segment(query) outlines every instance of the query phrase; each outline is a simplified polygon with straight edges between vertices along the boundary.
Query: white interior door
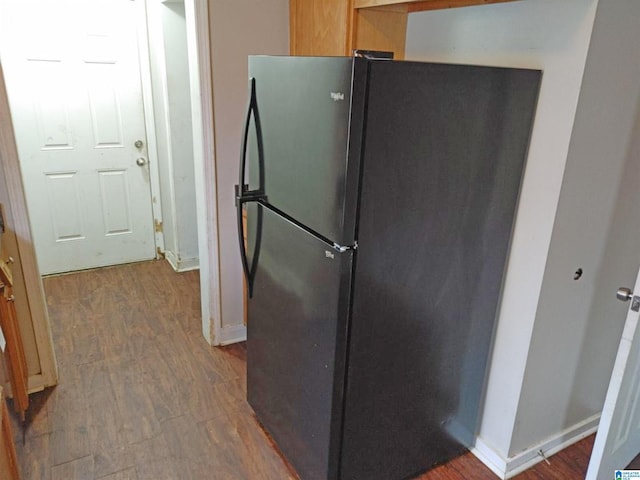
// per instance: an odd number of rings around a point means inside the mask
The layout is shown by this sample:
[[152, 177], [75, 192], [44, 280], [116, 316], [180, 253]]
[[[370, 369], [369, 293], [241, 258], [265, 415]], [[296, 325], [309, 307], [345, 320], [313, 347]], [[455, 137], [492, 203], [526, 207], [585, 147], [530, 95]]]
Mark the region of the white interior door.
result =
[[3, 0], [0, 4], [0, 56], [5, 72], [27, 200], [40, 270], [44, 274], [76, 270], [155, 258], [155, 244], [137, 42], [135, 3], [130, 0]]
[[640, 452], [640, 331], [638, 327], [640, 304], [640, 270], [634, 288], [627, 316], [600, 422], [587, 475], [586, 480], [614, 479], [616, 470], [624, 469]]

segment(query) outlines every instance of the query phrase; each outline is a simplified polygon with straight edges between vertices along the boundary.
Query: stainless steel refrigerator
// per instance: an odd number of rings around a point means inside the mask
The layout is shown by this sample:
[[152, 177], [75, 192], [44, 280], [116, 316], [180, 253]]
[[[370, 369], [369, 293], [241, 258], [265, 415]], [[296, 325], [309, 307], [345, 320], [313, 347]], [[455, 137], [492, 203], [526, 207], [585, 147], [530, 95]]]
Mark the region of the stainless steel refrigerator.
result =
[[462, 453], [474, 442], [483, 395], [488, 360], [542, 72], [533, 70], [333, 57], [253, 57], [249, 59], [250, 92], [236, 200], [242, 261], [248, 285], [247, 396], [256, 416], [302, 479], [405, 479]]

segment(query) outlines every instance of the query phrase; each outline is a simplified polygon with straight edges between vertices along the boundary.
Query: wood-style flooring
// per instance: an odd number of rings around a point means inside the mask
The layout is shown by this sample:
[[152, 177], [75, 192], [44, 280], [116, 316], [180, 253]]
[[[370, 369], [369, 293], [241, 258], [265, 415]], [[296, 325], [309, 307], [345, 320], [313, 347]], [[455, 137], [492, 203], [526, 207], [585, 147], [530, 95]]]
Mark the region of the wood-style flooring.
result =
[[[245, 401], [245, 350], [243, 344], [214, 349], [205, 342], [201, 333], [198, 272], [174, 273], [166, 262], [156, 261], [44, 278], [55, 348], [60, 369], [60, 382], [57, 387], [32, 395], [24, 441], [20, 424], [15, 417], [13, 426], [23, 480], [244, 480], [275, 480], [296, 478], [257, 424], [250, 408]], [[519, 480], [549, 479], [578, 480], [584, 477], [593, 442], [592, 436], [550, 458], [551, 466], [543, 462], [515, 478]], [[495, 476], [470, 453], [420, 476], [419, 480], [495, 480]]]

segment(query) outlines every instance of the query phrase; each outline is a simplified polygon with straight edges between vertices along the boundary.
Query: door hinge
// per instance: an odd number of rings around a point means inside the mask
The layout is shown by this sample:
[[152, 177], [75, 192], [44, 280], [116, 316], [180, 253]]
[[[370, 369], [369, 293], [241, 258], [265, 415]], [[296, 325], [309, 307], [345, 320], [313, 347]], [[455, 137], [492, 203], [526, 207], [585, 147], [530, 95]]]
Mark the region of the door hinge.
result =
[[333, 248], [340, 253], [342, 253], [346, 252], [350, 250], [357, 250], [358, 245], [355, 241], [354, 244], [349, 246], [343, 246], [336, 243], [333, 244]]

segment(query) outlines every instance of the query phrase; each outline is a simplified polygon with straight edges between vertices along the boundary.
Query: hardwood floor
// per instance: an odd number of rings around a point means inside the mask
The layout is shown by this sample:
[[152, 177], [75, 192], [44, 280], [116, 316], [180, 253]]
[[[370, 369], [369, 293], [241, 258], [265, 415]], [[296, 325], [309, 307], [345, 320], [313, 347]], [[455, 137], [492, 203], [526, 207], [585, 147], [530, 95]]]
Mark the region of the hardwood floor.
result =
[[[257, 424], [245, 400], [245, 350], [243, 344], [214, 349], [206, 344], [200, 331], [198, 272], [174, 273], [166, 262], [148, 262], [48, 278], [44, 282], [60, 373], [60, 383], [57, 387], [31, 396], [24, 445], [19, 420], [14, 418], [14, 431], [23, 480], [219, 480], [275, 480], [296, 478]], [[551, 458], [551, 465], [543, 463], [517, 477], [518, 480], [551, 479], [583, 479], [594, 438], [590, 437]], [[495, 480], [495, 476], [470, 453], [417, 478], [421, 480]]]
[[[548, 464], [543, 461], [526, 471], [512, 478], [516, 480], [584, 480], [595, 436], [594, 434], [550, 457]], [[418, 477], [419, 480], [481, 480], [498, 479], [495, 475], [470, 452], [448, 463], [438, 467]]]
[[242, 345], [213, 349], [205, 342], [200, 331], [200, 317], [198, 272], [174, 273], [166, 262], [148, 262], [48, 278], [44, 281], [60, 373], [60, 384], [54, 389], [33, 395], [24, 446], [18, 423], [13, 426], [24, 480], [88, 480], [273, 479], [294, 478], [255, 421], [245, 401], [245, 351]]

